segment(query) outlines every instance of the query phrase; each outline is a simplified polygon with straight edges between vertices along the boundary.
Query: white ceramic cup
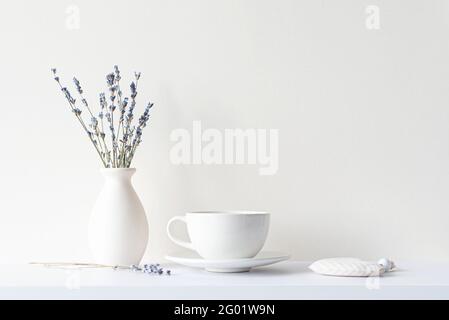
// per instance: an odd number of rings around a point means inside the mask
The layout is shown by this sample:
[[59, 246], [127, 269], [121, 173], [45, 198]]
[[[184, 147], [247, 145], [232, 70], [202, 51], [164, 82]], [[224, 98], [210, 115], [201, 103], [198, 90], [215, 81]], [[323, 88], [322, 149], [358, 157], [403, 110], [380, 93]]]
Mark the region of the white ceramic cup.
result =
[[[169, 238], [175, 243], [183, 247], [196, 251], [202, 258], [215, 260], [228, 259], [251, 258], [257, 255], [264, 245], [268, 232], [270, 214], [265, 212], [243, 211], [203, 211], [201, 212], [190, 212], [183, 216], [176, 216], [169, 220], [167, 227], [167, 233]], [[170, 230], [171, 225], [177, 220], [185, 222], [191, 242], [187, 242], [179, 239], [173, 236]]]

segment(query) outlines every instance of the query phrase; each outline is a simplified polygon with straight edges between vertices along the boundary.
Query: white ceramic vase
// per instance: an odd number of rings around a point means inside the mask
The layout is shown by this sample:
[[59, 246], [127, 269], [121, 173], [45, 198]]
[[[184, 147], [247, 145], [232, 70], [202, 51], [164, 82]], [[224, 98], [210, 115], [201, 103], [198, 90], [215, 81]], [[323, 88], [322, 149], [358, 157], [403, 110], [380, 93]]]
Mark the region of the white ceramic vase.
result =
[[89, 244], [96, 263], [110, 265], [128, 265], [139, 264], [145, 252], [148, 240], [148, 224], [143, 206], [131, 183], [131, 178], [137, 169], [132, 168], [110, 168], [101, 170], [105, 179], [105, 183], [93, 209], [89, 224]]

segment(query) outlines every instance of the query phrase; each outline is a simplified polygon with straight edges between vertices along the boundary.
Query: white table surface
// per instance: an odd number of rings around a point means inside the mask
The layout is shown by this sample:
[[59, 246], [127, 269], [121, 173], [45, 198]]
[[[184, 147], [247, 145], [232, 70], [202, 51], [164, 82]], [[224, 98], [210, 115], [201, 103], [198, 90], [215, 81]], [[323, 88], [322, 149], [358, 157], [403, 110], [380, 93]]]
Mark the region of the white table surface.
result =
[[449, 264], [445, 263], [426, 264], [422, 263], [398, 263], [399, 270], [380, 277], [366, 278], [354, 278], [332, 277], [317, 275], [307, 269], [308, 262], [287, 261], [276, 265], [255, 269], [248, 273], [228, 274], [210, 273], [202, 270], [189, 268], [171, 264], [164, 264], [163, 267], [171, 269], [173, 274], [169, 276], [149, 275], [122, 270], [116, 271], [108, 269], [67, 269], [51, 268], [33, 265], [0, 265], [0, 299], [171, 299], [449, 299]]

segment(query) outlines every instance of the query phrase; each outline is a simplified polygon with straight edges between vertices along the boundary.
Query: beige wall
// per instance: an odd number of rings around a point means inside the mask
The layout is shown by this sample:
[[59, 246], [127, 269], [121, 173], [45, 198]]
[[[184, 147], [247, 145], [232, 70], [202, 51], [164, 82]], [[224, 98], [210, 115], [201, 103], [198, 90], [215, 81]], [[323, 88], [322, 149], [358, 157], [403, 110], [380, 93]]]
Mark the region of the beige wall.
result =
[[[383, 255], [399, 259], [449, 259], [449, 47], [449, 1], [378, 1], [335, 0], [309, 1], [212, 0], [108, 1], [15, 1], [0, 4], [0, 92], [2, 116], [0, 166], [0, 262], [39, 260], [89, 260], [86, 227], [90, 209], [102, 185], [96, 155], [70, 113], [51, 76], [50, 67], [57, 67], [62, 78], [69, 81], [74, 74], [81, 80], [90, 99], [94, 102], [104, 85], [104, 75], [117, 63], [126, 82], [135, 69], [142, 72], [140, 109], [150, 96], [156, 104], [151, 122], [134, 164], [138, 169], [135, 185], [149, 213], [151, 237], [147, 257], [158, 258], [176, 249], [165, 235], [165, 224], [170, 217], [189, 210], [212, 209], [263, 209], [273, 213], [267, 248], [288, 251], [298, 260], [341, 255], [375, 259]], [[273, 176], [260, 176], [255, 165], [217, 166], [175, 166], [169, 161], [170, 133], [177, 128], [191, 129], [194, 120], [200, 120], [204, 128], [255, 128], [279, 130], [279, 171]], [[378, 6], [380, 15], [380, 29], [372, 28], [369, 5]], [[79, 30], [73, 15], [79, 8]]]

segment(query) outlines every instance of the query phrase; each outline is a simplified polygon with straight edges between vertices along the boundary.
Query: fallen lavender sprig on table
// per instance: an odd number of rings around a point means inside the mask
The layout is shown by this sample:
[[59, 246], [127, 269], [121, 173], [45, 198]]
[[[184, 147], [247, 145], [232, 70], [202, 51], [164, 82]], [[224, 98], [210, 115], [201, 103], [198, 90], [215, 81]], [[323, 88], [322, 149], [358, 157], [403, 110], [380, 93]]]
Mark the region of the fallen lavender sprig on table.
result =
[[70, 262], [31, 262], [28, 264], [35, 265], [39, 265], [47, 267], [60, 268], [110, 268], [114, 270], [127, 270], [135, 272], [139, 272], [147, 274], [160, 275], [165, 275], [169, 276], [173, 273], [169, 269], [165, 270], [160, 264], [143, 264], [142, 266], [134, 265], [129, 266], [121, 265], [107, 265], [90, 263]]
[[[142, 143], [142, 133], [148, 122], [150, 117], [150, 110], [154, 105], [149, 101], [141, 117], [138, 118], [138, 123], [134, 125], [134, 111], [136, 106], [137, 88], [138, 82], [141, 76], [140, 72], [134, 72], [134, 80], [130, 86], [130, 97], [124, 97], [120, 85], [121, 75], [118, 66], [114, 66], [114, 71], [108, 74], [106, 77], [107, 88], [110, 94], [106, 95], [103, 91], [99, 96], [99, 102], [100, 106], [98, 115], [93, 112], [90, 105], [84, 95], [84, 91], [79, 80], [74, 77], [73, 81], [76, 90], [80, 98], [80, 104], [71, 94], [68, 88], [61, 84], [60, 78], [57, 74], [57, 70], [53, 68], [52, 71], [54, 77], [69, 104], [71, 110], [88, 136], [100, 158], [104, 167], [109, 168], [129, 168], [135, 155], [137, 147]], [[84, 110], [88, 112], [89, 122], [83, 118]]]

